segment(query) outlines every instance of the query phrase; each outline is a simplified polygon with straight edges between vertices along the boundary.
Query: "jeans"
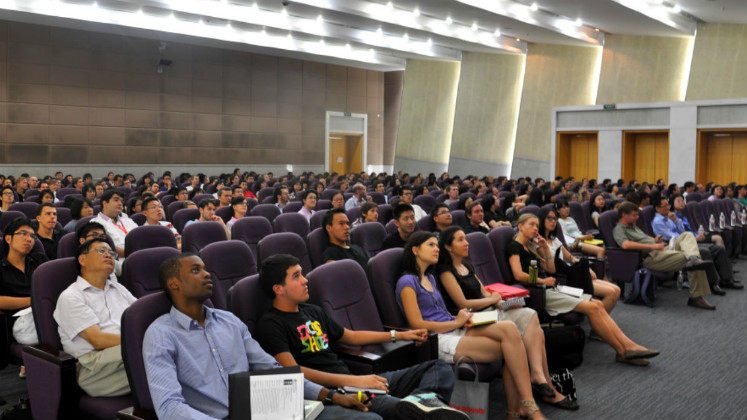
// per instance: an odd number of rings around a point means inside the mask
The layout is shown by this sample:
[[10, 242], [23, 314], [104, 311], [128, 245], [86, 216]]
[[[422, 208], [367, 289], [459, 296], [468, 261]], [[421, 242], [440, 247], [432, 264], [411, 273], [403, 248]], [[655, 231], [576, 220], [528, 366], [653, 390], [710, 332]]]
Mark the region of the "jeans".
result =
[[322, 420], [360, 419], [371, 420], [393, 420], [400, 419], [395, 406], [400, 399], [413, 394], [433, 392], [437, 394], [445, 404], [449, 403], [455, 382], [454, 375], [450, 365], [441, 360], [431, 360], [408, 368], [379, 374], [378, 376], [384, 377], [388, 381], [390, 394], [385, 396], [377, 396], [372, 399], [369, 413], [336, 406], [327, 406], [317, 419]]

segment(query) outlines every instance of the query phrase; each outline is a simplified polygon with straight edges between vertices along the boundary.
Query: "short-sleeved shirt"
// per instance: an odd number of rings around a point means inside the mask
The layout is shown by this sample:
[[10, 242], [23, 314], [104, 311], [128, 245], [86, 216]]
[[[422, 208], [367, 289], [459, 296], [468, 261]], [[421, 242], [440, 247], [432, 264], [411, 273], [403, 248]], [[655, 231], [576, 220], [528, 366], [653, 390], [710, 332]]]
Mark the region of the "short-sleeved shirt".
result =
[[404, 316], [405, 312], [401, 298], [401, 294], [402, 290], [409, 287], [415, 291], [418, 305], [423, 319], [428, 321], [445, 322], [452, 321], [454, 318], [448, 311], [442, 296], [436, 286], [436, 282], [433, 275], [428, 275], [433, 291], [431, 292], [424, 288], [420, 283], [419, 278], [412, 274], [404, 274], [397, 282], [395, 293], [397, 303]]
[[[628, 241], [644, 244], [656, 244], [655, 240], [646, 234], [634, 224], [631, 226], [626, 226], [622, 223], [618, 223], [613, 230], [613, 236], [617, 244], [622, 247], [623, 242]], [[640, 250], [644, 258], [649, 254], [651, 250]]]
[[[524, 272], [528, 272], [529, 267], [532, 260], [538, 260], [538, 266], [539, 264], [538, 257], [534, 255], [525, 249], [523, 245], [515, 240], [512, 240], [506, 248], [506, 257], [507, 259], [515, 255], [519, 256], [522, 269]], [[529, 246], [534, 246], [530, 244]], [[542, 277], [542, 274], [539, 275]]]
[[[56, 227], [53, 230], [51, 239], [40, 236], [38, 238], [42, 244], [46, 255], [49, 260], [53, 260], [57, 258], [58, 245], [60, 240], [65, 233], [65, 231]], [[38, 236], [38, 225], [36, 229]]]
[[406, 242], [401, 236], [398, 230], [389, 233], [385, 238], [382, 244], [381, 250], [384, 250], [392, 248], [404, 248]]
[[365, 269], [369, 258], [365, 251], [358, 246], [353, 244], [349, 245], [349, 248], [344, 248], [336, 245], [330, 244], [324, 251], [322, 255], [322, 262], [333, 261], [337, 261], [347, 259], [353, 260], [359, 263], [359, 265]]
[[109, 278], [106, 282], [103, 290], [95, 287], [79, 275], [77, 280], [61, 293], [53, 315], [58, 324], [59, 333], [64, 351], [78, 358], [94, 350], [93, 345], [79, 335], [83, 330], [97, 324], [102, 332], [121, 335], [121, 315], [136, 299], [125, 287]]
[[304, 303], [299, 305], [299, 312], [284, 312], [273, 307], [261, 317], [255, 330], [255, 337], [265, 351], [274, 356], [286, 352], [291, 353], [297, 363], [302, 366], [330, 373], [349, 374], [350, 372], [347, 367], [332, 350], [333, 345], [344, 335], [344, 328], [317, 306]]
[[107, 234], [112, 240], [116, 248], [124, 249], [125, 245], [125, 238], [127, 234], [139, 226], [131, 219], [122, 213], [116, 221], [106, 216], [102, 211], [96, 217], [90, 220], [100, 223], [104, 227]]
[[[14, 266], [6, 259], [0, 260], [0, 296], [15, 297], [30, 297], [31, 289], [31, 282], [34, 272], [38, 266], [47, 261], [46, 255], [38, 253], [29, 253], [25, 259], [25, 272], [21, 271]], [[5, 313], [11, 315], [17, 311], [4, 310]], [[10, 317], [13, 322], [16, 317]]]

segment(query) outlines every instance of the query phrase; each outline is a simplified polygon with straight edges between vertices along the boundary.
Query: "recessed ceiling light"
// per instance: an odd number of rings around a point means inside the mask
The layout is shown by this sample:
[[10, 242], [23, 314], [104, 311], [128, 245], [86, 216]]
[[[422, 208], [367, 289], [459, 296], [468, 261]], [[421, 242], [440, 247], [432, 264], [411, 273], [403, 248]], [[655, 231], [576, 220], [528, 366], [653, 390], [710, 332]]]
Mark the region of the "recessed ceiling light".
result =
[[530, 6], [530, 10], [535, 11], [539, 10], [538, 9], [538, 7], [537, 3], [532, 3]]
[[387, 8], [391, 10], [392, 8], [393, 10], [393, 4], [391, 1], [387, 3], [386, 6]]
[[496, 37], [500, 37], [501, 36], [501, 32], [500, 29], [496, 29], [496, 32], [495, 30], [494, 34]]
[[575, 25], [579, 27], [583, 25], [583, 22], [581, 18], [577, 18], [575, 22]]
[[416, 7], [413, 11], [414, 12], [412, 12], [414, 16], [419, 16], [420, 14], [419, 8]]
[[479, 28], [476, 22], [472, 24], [471, 29], [473, 31], [477, 31]]
[[674, 13], [680, 13], [681, 9], [679, 5], [674, 5], [673, 10]]
[[449, 16], [447, 16], [446, 20], [445, 18], [445, 22], [447, 25], [451, 25], [453, 22], [452, 18]]

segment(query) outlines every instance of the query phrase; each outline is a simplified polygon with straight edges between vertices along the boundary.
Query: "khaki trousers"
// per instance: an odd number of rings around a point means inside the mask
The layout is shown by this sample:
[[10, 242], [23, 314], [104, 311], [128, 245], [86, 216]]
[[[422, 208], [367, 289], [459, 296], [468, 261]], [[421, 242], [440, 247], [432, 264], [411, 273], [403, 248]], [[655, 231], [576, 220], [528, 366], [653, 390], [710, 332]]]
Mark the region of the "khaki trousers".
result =
[[121, 352], [121, 345], [97, 351], [92, 351], [78, 358], [77, 371], [79, 386], [89, 395], [95, 397], [110, 397], [126, 395], [130, 393], [130, 388], [125, 370]]
[[[643, 267], [657, 271], [679, 271], [685, 267], [689, 258], [694, 255], [700, 258], [697, 242], [691, 233], [687, 232], [680, 235], [676, 241], [676, 250], [670, 250], [668, 249], [651, 251], [647, 257], [643, 260]], [[687, 272], [690, 285], [690, 296], [694, 298], [710, 294], [710, 288], [708, 284], [707, 277], [703, 270]]]

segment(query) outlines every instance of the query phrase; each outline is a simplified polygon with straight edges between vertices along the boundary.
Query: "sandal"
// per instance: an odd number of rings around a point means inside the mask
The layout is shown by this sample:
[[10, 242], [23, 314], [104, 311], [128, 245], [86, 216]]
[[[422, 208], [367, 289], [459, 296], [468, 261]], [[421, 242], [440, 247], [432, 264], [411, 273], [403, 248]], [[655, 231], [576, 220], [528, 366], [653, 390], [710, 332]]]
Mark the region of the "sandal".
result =
[[526, 418], [530, 418], [536, 413], [540, 411], [539, 408], [534, 400], [520, 400], [520, 402], [521, 406], [526, 408], [527, 410]]
[[523, 418], [522, 417], [518, 411], [507, 411], [506, 416], [506, 420], [520, 420]]

